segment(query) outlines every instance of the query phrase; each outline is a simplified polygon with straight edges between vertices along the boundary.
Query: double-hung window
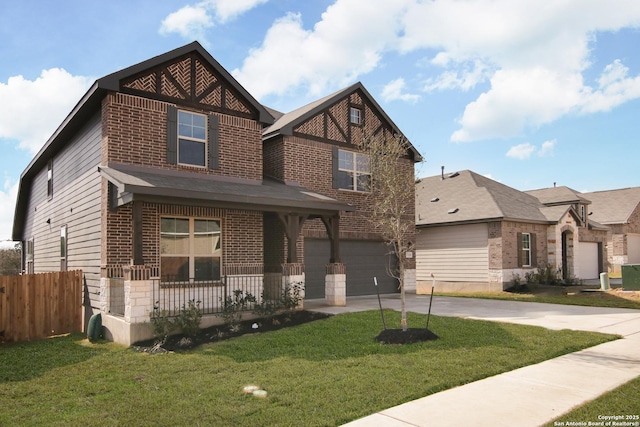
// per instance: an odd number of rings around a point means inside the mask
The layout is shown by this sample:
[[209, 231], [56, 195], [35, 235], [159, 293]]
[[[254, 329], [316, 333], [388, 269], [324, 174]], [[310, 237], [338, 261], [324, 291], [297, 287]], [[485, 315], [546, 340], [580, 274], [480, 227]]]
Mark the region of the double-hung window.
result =
[[34, 274], [34, 239], [32, 238], [26, 241], [25, 256], [25, 274]]
[[221, 221], [216, 219], [178, 218], [162, 217], [160, 231], [161, 257], [161, 272], [162, 280], [166, 282], [174, 282], [215, 281], [220, 280], [222, 251], [221, 244]]
[[532, 248], [531, 241], [531, 234], [527, 233], [522, 233], [522, 266], [528, 267], [532, 265], [532, 257], [531, 252]]
[[60, 271], [67, 271], [67, 258], [68, 254], [67, 252], [68, 248], [67, 233], [67, 226], [63, 225], [60, 229]]
[[369, 184], [371, 179], [369, 163], [369, 157], [365, 154], [342, 150], [338, 150], [338, 188], [356, 191], [368, 191]]
[[350, 107], [350, 123], [352, 124], [361, 125], [362, 123], [362, 112], [363, 111], [358, 108], [354, 107]]
[[54, 197], [53, 196], [53, 160], [49, 160], [47, 164], [47, 194], [48, 198]]
[[183, 111], [178, 111], [178, 163], [182, 164], [205, 167], [207, 156], [207, 116], [200, 114]]

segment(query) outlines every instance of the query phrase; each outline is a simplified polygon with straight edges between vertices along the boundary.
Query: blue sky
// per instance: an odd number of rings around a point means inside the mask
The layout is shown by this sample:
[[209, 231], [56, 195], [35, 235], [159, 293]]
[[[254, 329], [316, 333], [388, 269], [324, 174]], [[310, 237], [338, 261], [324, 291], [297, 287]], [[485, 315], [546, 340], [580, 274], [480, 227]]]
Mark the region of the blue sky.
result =
[[88, 1], [1, 0], [0, 21], [0, 241], [10, 237], [19, 175], [95, 79], [188, 43], [196, 39], [262, 103], [285, 112], [360, 80], [426, 160], [417, 173], [421, 176], [438, 175], [443, 165], [448, 173], [467, 168], [523, 191], [563, 184], [582, 192], [640, 186], [640, 49], [640, 2], [636, 0], [470, 0], [466, 1], [374, 0], [206, 0], [198, 2], [170, 0]]

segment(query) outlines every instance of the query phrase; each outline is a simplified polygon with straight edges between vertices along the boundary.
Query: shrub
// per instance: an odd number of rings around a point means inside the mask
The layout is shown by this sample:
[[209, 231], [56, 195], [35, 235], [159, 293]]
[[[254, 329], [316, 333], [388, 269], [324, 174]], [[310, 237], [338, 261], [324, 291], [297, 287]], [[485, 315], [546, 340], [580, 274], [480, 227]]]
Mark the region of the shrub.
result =
[[236, 331], [239, 329], [239, 325], [242, 319], [242, 315], [249, 303], [256, 303], [256, 297], [249, 293], [245, 293], [241, 290], [233, 290], [233, 296], [228, 296], [223, 300], [223, 305], [222, 312], [217, 315], [221, 316], [232, 331]]
[[184, 334], [192, 338], [196, 336], [199, 330], [200, 322], [202, 317], [202, 313], [199, 307], [200, 301], [190, 300], [186, 305], [184, 304], [175, 317], [171, 317], [169, 311], [160, 309], [159, 301], [156, 301], [151, 316], [151, 322], [153, 327], [153, 331], [157, 345], [162, 345], [170, 334], [177, 329], [181, 330]]
[[183, 304], [182, 308], [174, 321], [175, 327], [181, 329], [184, 334], [192, 338], [196, 336], [200, 328], [200, 322], [202, 317], [202, 313], [199, 306], [201, 301], [189, 300], [187, 305]]
[[175, 325], [169, 314], [168, 310], [161, 310], [159, 305], [159, 301], [156, 301], [153, 308], [153, 312], [151, 314], [151, 321], [153, 328], [153, 332], [157, 343], [162, 344], [164, 343], [171, 332], [175, 329]]

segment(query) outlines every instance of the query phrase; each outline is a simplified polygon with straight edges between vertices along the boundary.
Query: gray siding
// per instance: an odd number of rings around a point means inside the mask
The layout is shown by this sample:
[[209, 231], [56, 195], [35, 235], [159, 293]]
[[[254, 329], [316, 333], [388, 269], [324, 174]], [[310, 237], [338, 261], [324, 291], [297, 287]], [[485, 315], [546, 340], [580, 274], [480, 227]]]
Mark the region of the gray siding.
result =
[[47, 167], [37, 173], [31, 184], [29, 200], [26, 215], [23, 240], [34, 238], [34, 269], [36, 273], [60, 270], [60, 230], [62, 226], [67, 225], [67, 270], [83, 269], [93, 307], [98, 307], [101, 257], [101, 178], [97, 170], [101, 160], [101, 116], [98, 112], [86, 125], [53, 159], [53, 196], [50, 200], [47, 195]]

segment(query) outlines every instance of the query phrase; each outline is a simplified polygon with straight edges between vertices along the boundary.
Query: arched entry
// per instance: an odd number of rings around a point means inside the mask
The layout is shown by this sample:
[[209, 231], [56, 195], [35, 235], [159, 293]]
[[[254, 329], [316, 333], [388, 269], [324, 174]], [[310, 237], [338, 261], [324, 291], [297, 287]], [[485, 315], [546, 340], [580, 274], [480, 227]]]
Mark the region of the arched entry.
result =
[[562, 279], [567, 280], [573, 276], [574, 254], [574, 235], [573, 230], [569, 227], [563, 229], [562, 234]]

